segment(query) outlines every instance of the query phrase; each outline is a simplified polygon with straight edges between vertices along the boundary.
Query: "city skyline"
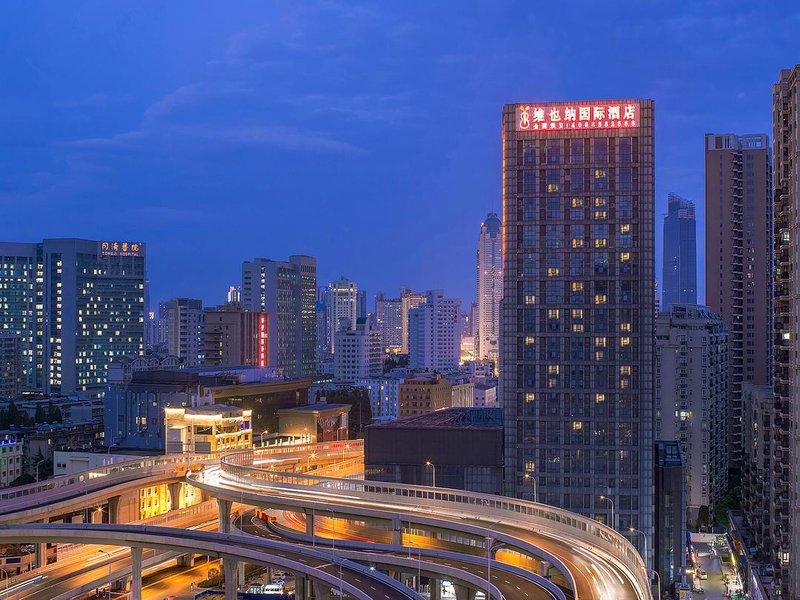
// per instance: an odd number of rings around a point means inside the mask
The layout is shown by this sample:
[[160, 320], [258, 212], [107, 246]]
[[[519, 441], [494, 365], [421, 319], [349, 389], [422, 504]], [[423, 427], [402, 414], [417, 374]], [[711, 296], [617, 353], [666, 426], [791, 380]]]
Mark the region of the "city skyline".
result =
[[[343, 5], [219, 7], [209, 3], [196, 5], [191, 25], [182, 21], [183, 9], [164, 6], [161, 20], [144, 19], [144, 8], [108, 6], [94, 14], [88, 2], [77, 7], [6, 7], [6, 21], [28, 25], [7, 32], [5, 109], [2, 114], [7, 170], [0, 183], [0, 205], [14, 208], [14, 241], [28, 242], [47, 237], [142, 240], [149, 245], [151, 301], [187, 296], [217, 305], [247, 257], [304, 254], [319, 257], [319, 282], [328, 283], [344, 269], [370, 294], [403, 286], [444, 290], [466, 302], [474, 297], [472, 253], [474, 227], [487, 212], [500, 210], [499, 145], [496, 140], [496, 113], [507, 101], [630, 96], [656, 99], [656, 216], [666, 213], [666, 192], [674, 188], [698, 204], [698, 230], [703, 231], [703, 135], [709, 131], [771, 132], [769, 88], [790, 49], [800, 14], [786, 3], [754, 8], [742, 3], [671, 8], [620, 4], [590, 18], [544, 30], [559, 10], [508, 4], [497, 10], [472, 9], [461, 14], [445, 37], [429, 24], [451, 16], [447, 5], [412, 9]], [[344, 244], [328, 217], [335, 204], [338, 219], [360, 235]], [[318, 180], [299, 190], [294, 184], [311, 160]], [[609, 32], [617, 44], [597, 46], [591, 33], [600, 27]], [[698, 300], [704, 302], [703, 247], [699, 244]], [[57, 54], [54, 44], [26, 34], [32, 27], [60, 40]], [[225, 219], [232, 202], [251, 217], [244, 221]], [[431, 261], [422, 241], [436, 238], [439, 261]], [[568, 29], [575, 44], [569, 49], [554, 43]], [[381, 57], [366, 57], [365, 47], [382, 46]], [[443, 144], [450, 148], [445, 162], [433, 160]], [[599, 66], [623, 65], [612, 78]], [[661, 233], [656, 231], [656, 262], [660, 264]], [[83, 35], [66, 36], [63, 27], [76, 27]], [[443, 273], [435, 265], [441, 261], [453, 266]], [[585, 2], [574, 10], [585, 13], [593, 7]], [[491, 72], [495, 85], [481, 84]]]

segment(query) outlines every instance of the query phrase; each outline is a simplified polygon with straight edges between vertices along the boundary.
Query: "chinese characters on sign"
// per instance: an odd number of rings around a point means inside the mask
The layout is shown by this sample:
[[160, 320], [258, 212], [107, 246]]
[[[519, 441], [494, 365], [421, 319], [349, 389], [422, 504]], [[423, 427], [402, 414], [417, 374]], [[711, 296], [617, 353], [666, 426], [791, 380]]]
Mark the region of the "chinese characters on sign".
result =
[[570, 129], [598, 129], [631, 128], [638, 126], [638, 105], [629, 103], [619, 104], [608, 103], [604, 104], [540, 106], [526, 104], [517, 106], [516, 113], [516, 121], [517, 129], [523, 131], [546, 131]]
[[258, 350], [258, 367], [266, 367], [267, 361], [266, 353], [267, 353], [267, 316], [263, 314], [259, 316]]
[[139, 242], [102, 241], [99, 245], [100, 247], [100, 256], [141, 256], [145, 246]]

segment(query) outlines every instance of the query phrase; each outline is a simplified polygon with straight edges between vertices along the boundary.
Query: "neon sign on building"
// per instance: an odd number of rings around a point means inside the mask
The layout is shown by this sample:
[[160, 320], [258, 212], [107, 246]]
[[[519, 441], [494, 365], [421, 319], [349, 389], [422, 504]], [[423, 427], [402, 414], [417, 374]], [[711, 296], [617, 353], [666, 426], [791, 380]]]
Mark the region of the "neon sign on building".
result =
[[266, 352], [267, 354], [267, 318], [265, 314], [261, 314], [259, 317], [258, 351], [258, 367], [266, 367], [267, 361]]
[[608, 102], [604, 103], [589, 103], [570, 105], [549, 105], [521, 104], [516, 107], [516, 127], [518, 131], [545, 131], [583, 129], [607, 129], [634, 128], [639, 126], [639, 106], [634, 103], [621, 103]]

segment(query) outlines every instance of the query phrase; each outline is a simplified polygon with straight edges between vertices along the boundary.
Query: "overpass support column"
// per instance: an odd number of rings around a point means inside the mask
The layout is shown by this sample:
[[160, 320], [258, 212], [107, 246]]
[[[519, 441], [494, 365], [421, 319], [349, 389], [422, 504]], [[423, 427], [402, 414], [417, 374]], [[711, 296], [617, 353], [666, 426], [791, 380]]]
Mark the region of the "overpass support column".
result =
[[168, 484], [169, 495], [170, 495], [171, 510], [178, 510], [179, 506], [180, 493], [182, 484], [182, 481], [174, 482]]
[[230, 533], [231, 501], [219, 498], [217, 499], [219, 516], [219, 533]]
[[430, 600], [441, 600], [441, 580], [430, 578], [429, 581], [429, 594]]
[[294, 596], [295, 600], [309, 600], [309, 596], [307, 593], [307, 586], [308, 582], [305, 576], [300, 574], [295, 573], [295, 592]]
[[402, 545], [402, 522], [399, 515], [395, 514], [392, 518], [392, 543], [395, 545]]
[[551, 565], [548, 561], [542, 560], [541, 565], [541, 576], [546, 577], [544, 578], [549, 578], [549, 572]]
[[238, 561], [227, 557], [222, 559], [223, 565], [225, 600], [237, 600], [237, 571]]
[[142, 600], [142, 547], [131, 547], [131, 560], [132, 568], [131, 572], [132, 576], [131, 582], [130, 595], [131, 600]]
[[476, 594], [476, 590], [467, 586], [460, 584], [454, 584], [454, 588], [456, 597], [456, 600], [475, 600]]
[[245, 571], [246, 563], [242, 562], [239, 562], [237, 572], [237, 585], [240, 589], [244, 587], [246, 579], [246, 573]]
[[115, 496], [110, 496], [108, 499], [108, 521], [110, 524], [114, 524], [118, 523], [119, 515], [119, 510], [120, 496], [119, 495]]
[[35, 547], [35, 568], [41, 568], [47, 565], [47, 543], [37, 543]]
[[304, 513], [306, 522], [306, 535], [313, 538], [314, 534], [315, 520], [315, 515], [313, 510], [304, 509]]

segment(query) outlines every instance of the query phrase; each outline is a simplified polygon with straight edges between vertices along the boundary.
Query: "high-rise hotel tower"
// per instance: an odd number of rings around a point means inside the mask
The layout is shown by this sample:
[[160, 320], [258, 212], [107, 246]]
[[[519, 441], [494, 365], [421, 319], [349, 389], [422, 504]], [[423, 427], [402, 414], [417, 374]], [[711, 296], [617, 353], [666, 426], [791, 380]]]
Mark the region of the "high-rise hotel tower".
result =
[[509, 104], [503, 110], [503, 173], [504, 291], [501, 315], [500, 375], [506, 439], [505, 478], [508, 494], [551, 504], [613, 524], [643, 550], [641, 533], [652, 541], [653, 526], [654, 244], [654, 101], [624, 99], [596, 101]]

